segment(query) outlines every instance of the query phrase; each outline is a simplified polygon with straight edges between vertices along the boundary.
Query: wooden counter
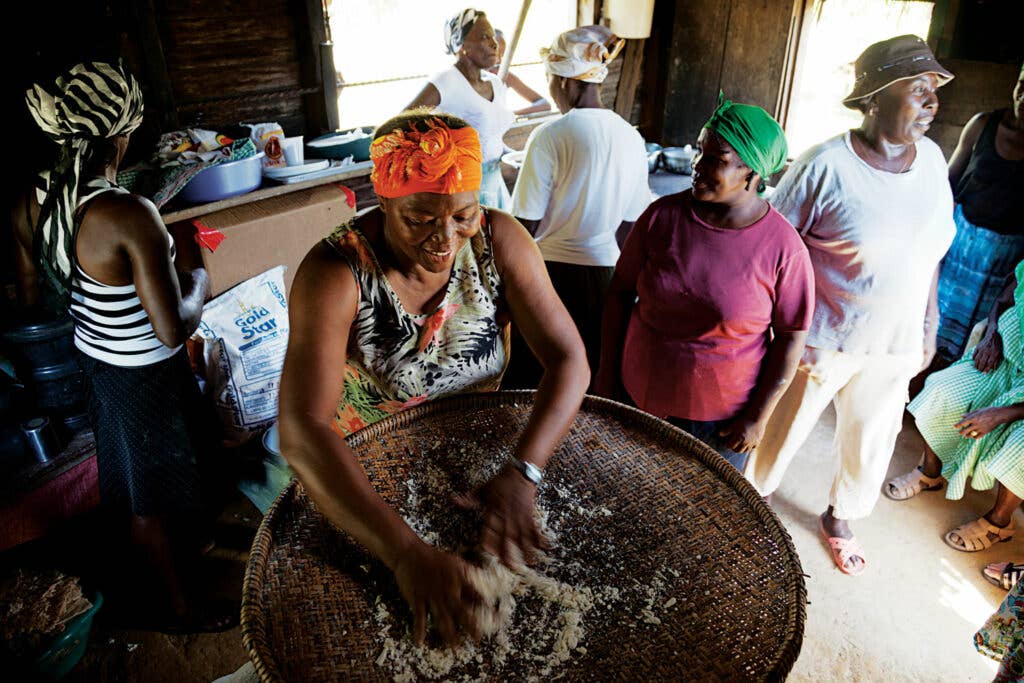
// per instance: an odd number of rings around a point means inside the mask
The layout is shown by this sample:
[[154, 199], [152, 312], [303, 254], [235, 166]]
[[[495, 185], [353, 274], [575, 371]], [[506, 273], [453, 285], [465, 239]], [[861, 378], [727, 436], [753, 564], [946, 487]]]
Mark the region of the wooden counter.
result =
[[174, 210], [161, 214], [165, 224], [180, 222], [226, 209], [322, 185], [341, 182], [352, 178], [368, 176], [372, 168], [372, 162], [365, 161], [338, 169], [337, 173], [318, 177], [310, 180], [285, 184], [280, 184], [266, 180], [264, 185], [253, 191], [216, 202], [192, 206]]

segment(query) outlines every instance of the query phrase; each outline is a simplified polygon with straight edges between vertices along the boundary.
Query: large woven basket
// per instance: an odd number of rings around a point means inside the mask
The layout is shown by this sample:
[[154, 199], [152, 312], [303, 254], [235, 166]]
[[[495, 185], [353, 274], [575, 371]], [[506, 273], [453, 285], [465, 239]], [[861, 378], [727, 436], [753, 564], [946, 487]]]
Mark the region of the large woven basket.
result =
[[[587, 397], [572, 428], [549, 463], [537, 504], [555, 511], [563, 504], [566, 488], [615, 513], [579, 521], [578, 528], [560, 531], [579, 534], [593, 549], [579, 554], [593, 582], [650, 581], [656, 566], [675, 568], [667, 592], [678, 599], [678, 607], [660, 614], [661, 625], [636, 624], [628, 614], [588, 629], [585, 651], [556, 670], [568, 680], [782, 680], [791, 669], [802, 644], [806, 595], [801, 566], [791, 540], [776, 516], [734, 468], [701, 442], [653, 416], [611, 401]], [[389, 680], [389, 672], [374, 664], [381, 649], [371, 622], [375, 589], [400, 602], [391, 574], [362, 548], [324, 520], [298, 483], [292, 482], [267, 513], [254, 542], [245, 579], [241, 623], [244, 644], [262, 681]], [[407, 496], [406, 482], [420, 459], [431, 459], [460, 481], [458, 455], [430, 448], [440, 436], [505, 453], [530, 416], [533, 392], [499, 392], [441, 400], [402, 412], [352, 435], [348, 440], [374, 486], [391, 505], [399, 508]], [[524, 680], [537, 673], [525, 663], [506, 679]], [[613, 541], [616, 562], [600, 554]], [[628, 576], [607, 576], [625, 565]]]

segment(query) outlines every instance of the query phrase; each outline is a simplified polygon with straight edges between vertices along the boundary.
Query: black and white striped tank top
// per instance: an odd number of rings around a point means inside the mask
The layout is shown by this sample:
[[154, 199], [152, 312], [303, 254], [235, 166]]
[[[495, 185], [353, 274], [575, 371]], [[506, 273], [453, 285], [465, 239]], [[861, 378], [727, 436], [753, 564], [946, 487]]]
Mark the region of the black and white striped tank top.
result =
[[[74, 343], [81, 352], [95, 359], [120, 367], [138, 367], [152, 364], [172, 357], [181, 347], [167, 348], [156, 336], [147, 314], [138, 297], [134, 284], [115, 286], [102, 283], [87, 274], [79, 265], [73, 253], [70, 312], [75, 328]], [[78, 203], [79, 208], [104, 192], [127, 192], [103, 178], [96, 178], [80, 185]], [[175, 252], [173, 239], [168, 231], [167, 236], [172, 259]], [[43, 201], [46, 192], [40, 188], [39, 201]], [[45, 174], [42, 178], [45, 187], [48, 179]]]

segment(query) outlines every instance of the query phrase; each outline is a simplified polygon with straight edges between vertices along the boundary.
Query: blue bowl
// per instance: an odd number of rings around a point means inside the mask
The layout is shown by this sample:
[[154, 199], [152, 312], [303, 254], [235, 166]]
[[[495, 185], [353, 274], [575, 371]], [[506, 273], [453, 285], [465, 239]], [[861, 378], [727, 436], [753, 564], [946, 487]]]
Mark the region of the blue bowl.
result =
[[366, 161], [370, 159], [370, 147], [372, 140], [373, 127], [366, 127], [359, 129], [368, 135], [367, 137], [336, 145], [332, 145], [311, 147], [309, 143], [322, 141], [347, 134], [358, 129], [352, 129], [325, 134], [306, 144], [306, 157], [330, 159], [343, 159], [351, 155], [354, 162]]
[[180, 193], [181, 198], [192, 203], [211, 203], [249, 192], [259, 187], [262, 181], [262, 162], [265, 154], [261, 152], [254, 156], [218, 164], [205, 169], [192, 178]]
[[100, 593], [96, 591], [92, 600], [93, 604], [91, 608], [68, 623], [63, 633], [55, 638], [52, 644], [36, 659], [34, 664], [36, 672], [52, 679], [58, 679], [69, 673], [81, 659], [86, 651], [93, 618], [103, 604], [103, 599]]

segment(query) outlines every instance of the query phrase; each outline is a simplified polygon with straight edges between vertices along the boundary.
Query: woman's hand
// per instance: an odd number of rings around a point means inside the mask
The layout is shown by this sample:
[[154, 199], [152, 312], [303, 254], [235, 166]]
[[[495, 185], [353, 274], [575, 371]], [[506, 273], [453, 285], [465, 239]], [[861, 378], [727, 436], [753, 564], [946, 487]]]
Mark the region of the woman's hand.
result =
[[763, 436], [766, 426], [765, 421], [741, 415], [732, 420], [719, 432], [723, 445], [737, 453], [750, 453], [756, 448]]
[[536, 550], [548, 547], [538, 527], [534, 516], [536, 493], [536, 487], [510, 465], [476, 492], [459, 498], [457, 502], [464, 507], [481, 508], [483, 513], [483, 529], [480, 541], [481, 549], [497, 557], [512, 570], [524, 561], [530, 563], [534, 560]]
[[441, 551], [418, 539], [410, 550], [404, 554], [395, 566], [394, 574], [400, 590], [411, 608], [413, 616], [413, 638], [418, 645], [424, 643], [426, 626], [426, 614], [429, 610], [445, 643], [451, 646], [458, 645], [460, 628], [476, 641], [480, 638], [479, 627], [473, 612], [481, 605], [482, 597], [469, 579], [470, 564], [458, 557]]
[[998, 331], [993, 330], [991, 333], [986, 333], [982, 340], [975, 349], [973, 353], [973, 360], [975, 368], [984, 373], [988, 373], [996, 369], [1001, 363], [1003, 359], [1003, 345], [1001, 336]]
[[1018, 417], [1018, 412], [1012, 407], [993, 407], [976, 410], [966, 414], [955, 426], [963, 437], [968, 438], [979, 439], [1000, 425], [1015, 421]]

